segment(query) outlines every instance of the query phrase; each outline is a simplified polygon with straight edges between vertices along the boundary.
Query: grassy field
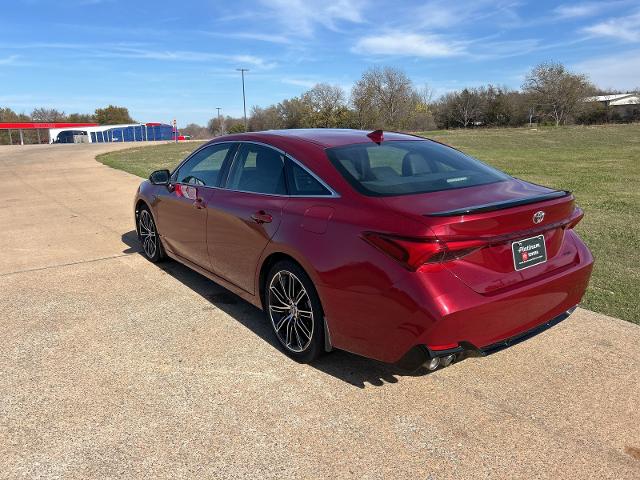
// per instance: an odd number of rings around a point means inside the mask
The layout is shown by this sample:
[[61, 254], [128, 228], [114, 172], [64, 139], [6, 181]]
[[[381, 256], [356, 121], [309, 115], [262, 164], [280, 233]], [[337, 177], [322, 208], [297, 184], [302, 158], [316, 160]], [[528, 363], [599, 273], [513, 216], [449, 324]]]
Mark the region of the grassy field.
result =
[[[452, 145], [514, 176], [552, 187], [573, 191], [579, 204], [585, 211], [585, 217], [577, 230], [592, 250], [596, 259], [593, 277], [583, 303], [586, 308], [640, 324], [640, 218], [640, 125], [614, 125], [610, 126], [527, 129], [486, 129], [424, 132], [424, 136]], [[145, 177], [154, 169], [172, 167], [199, 143], [143, 147], [100, 155], [98, 160], [108, 165]]]
[[147, 178], [152, 171], [165, 168], [171, 170], [184, 158], [204, 142], [169, 143], [155, 144], [151, 146], [138, 146], [134, 148], [98, 155], [96, 159], [104, 164], [117, 169], [123, 170], [141, 177]]

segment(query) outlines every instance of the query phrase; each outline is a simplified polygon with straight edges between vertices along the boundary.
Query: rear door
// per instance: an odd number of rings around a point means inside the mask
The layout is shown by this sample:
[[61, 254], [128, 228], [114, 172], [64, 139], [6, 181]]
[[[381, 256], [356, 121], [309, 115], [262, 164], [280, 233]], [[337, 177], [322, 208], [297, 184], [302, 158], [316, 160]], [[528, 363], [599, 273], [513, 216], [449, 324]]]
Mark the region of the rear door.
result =
[[218, 189], [208, 205], [207, 232], [208, 252], [213, 272], [254, 295], [254, 281], [259, 258], [280, 225], [283, 207], [288, 200], [284, 169], [285, 157], [281, 152], [262, 144], [244, 143], [240, 147], [231, 168], [225, 188]]
[[166, 246], [171, 252], [196, 264], [206, 269], [210, 269], [210, 265], [206, 241], [206, 233], [207, 205], [215, 191], [212, 187], [216, 187], [220, 179], [220, 173], [227, 157], [231, 155], [235, 145], [231, 143], [223, 143], [208, 146], [196, 151], [173, 175], [172, 182], [169, 187], [160, 194], [156, 200], [156, 207], [158, 228]]

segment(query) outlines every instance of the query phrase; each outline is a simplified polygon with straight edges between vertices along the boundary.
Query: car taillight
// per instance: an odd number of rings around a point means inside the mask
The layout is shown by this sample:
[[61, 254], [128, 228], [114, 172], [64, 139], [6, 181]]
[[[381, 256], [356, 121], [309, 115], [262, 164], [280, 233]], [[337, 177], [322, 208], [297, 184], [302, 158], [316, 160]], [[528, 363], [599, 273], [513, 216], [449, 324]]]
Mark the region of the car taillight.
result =
[[484, 242], [475, 240], [465, 241], [444, 242], [434, 238], [409, 238], [373, 232], [363, 233], [363, 238], [372, 245], [396, 260], [409, 269], [414, 271], [424, 265], [440, 263], [459, 258], [485, 246]]
[[565, 228], [570, 229], [574, 228], [583, 218], [584, 217], [584, 213], [582, 209], [578, 207], [576, 207], [570, 219]]

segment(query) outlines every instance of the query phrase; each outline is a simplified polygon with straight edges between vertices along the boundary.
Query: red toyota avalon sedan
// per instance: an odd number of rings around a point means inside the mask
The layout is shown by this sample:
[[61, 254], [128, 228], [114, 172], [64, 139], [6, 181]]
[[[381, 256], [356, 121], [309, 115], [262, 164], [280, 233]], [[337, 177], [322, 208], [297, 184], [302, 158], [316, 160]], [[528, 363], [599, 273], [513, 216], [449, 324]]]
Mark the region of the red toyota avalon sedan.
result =
[[218, 137], [191, 153], [173, 172], [158, 170], [141, 184], [135, 198], [135, 220], [144, 253], [153, 263], [169, 256], [215, 281], [262, 309], [284, 351], [297, 361], [310, 362], [333, 347], [412, 369], [423, 365], [433, 370], [470, 355], [485, 355], [521, 341], [565, 319], [580, 301], [589, 281], [594, 258], [573, 229], [583, 216], [570, 192], [551, 189], [511, 177], [455, 149], [424, 138], [399, 133], [325, 129], [256, 132]]

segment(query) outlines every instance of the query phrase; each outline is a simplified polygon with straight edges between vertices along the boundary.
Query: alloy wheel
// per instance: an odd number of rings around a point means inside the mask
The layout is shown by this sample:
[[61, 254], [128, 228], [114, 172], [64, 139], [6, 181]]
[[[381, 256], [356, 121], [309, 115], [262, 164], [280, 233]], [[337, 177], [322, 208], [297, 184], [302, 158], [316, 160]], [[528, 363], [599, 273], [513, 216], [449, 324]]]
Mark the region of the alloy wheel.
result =
[[139, 232], [143, 249], [148, 258], [153, 259], [156, 254], [157, 248], [157, 235], [154, 222], [149, 211], [145, 209], [140, 212], [139, 221]]
[[311, 342], [314, 329], [314, 319], [312, 303], [308, 293], [299, 278], [288, 270], [281, 270], [272, 277], [269, 287], [268, 298], [269, 315], [275, 332], [282, 344], [290, 351], [299, 353], [305, 351]]

